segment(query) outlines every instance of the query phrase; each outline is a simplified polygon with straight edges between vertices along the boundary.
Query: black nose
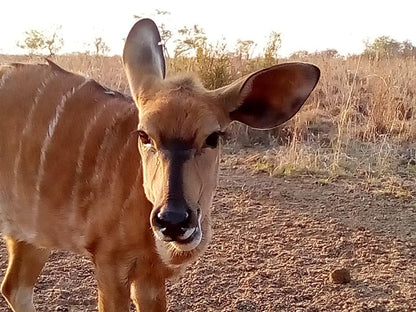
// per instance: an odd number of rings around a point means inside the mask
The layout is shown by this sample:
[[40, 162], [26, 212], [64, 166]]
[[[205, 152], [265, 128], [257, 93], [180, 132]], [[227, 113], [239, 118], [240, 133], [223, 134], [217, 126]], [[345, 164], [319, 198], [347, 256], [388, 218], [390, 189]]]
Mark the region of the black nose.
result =
[[185, 232], [190, 226], [191, 216], [191, 212], [189, 209], [183, 210], [173, 210], [167, 209], [159, 212], [155, 214], [154, 219], [154, 224], [162, 233], [164, 235], [169, 238], [173, 241], [177, 241]]

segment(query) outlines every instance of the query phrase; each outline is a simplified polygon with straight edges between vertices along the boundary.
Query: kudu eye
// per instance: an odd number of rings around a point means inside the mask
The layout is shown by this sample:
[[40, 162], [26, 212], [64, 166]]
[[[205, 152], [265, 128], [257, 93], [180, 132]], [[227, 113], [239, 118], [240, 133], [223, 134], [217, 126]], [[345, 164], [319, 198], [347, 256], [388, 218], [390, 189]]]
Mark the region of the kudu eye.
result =
[[206, 147], [215, 148], [217, 147], [219, 142], [219, 138], [221, 134], [220, 132], [213, 132], [213, 133], [209, 135], [206, 139], [205, 143]]
[[147, 133], [141, 130], [139, 130], [138, 133], [139, 138], [142, 143], [142, 144], [146, 145], [151, 144], [151, 140]]

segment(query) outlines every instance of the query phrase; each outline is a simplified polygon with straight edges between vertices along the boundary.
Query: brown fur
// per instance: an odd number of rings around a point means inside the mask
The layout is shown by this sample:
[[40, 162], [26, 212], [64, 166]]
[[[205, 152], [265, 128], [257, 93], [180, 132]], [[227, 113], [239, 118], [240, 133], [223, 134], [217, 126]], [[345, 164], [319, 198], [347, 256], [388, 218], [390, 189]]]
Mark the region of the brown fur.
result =
[[[164, 280], [183, 270], [183, 264], [191, 262], [205, 249], [210, 237], [210, 218], [208, 210], [202, 219], [203, 241], [192, 251], [182, 252], [160, 241], [155, 242], [148, 222], [152, 206], [147, 200], [143, 190], [143, 180], [135, 131], [138, 123], [136, 107], [130, 99], [118, 94], [111, 95], [95, 82], [64, 71], [55, 65], [19, 65], [12, 68], [6, 67], [1, 70], [2, 76], [9, 75], [0, 92], [0, 106], [1, 160], [0, 164], [1, 210], [0, 218], [3, 233], [8, 237], [10, 264], [3, 285], [3, 294], [16, 311], [31, 310], [31, 297], [21, 299], [22, 284], [32, 288], [50, 249], [59, 248], [81, 253], [91, 258], [95, 265], [99, 291], [99, 311], [128, 311], [129, 284], [134, 285], [132, 297], [140, 311], [161, 311], [165, 310]], [[196, 150], [201, 150], [205, 134], [210, 134], [213, 117], [209, 117], [209, 96], [202, 94], [202, 88], [189, 77], [168, 81], [165, 87], [150, 98], [144, 106], [149, 107], [141, 112], [145, 117], [141, 125], [146, 126], [155, 139], [161, 135], [193, 139]], [[208, 209], [216, 182], [217, 161], [213, 167], [204, 168], [206, 157], [218, 158], [218, 151], [207, 151], [207, 155], [197, 162], [185, 165], [185, 172], [210, 171], [211, 181], [201, 181], [199, 176], [186, 177], [185, 191], [191, 195], [193, 186], [205, 183], [209, 194], [203, 198], [189, 198], [194, 202], [200, 199]], [[158, 182], [151, 183], [152, 192], [164, 191], [163, 178]], [[66, 102], [53, 131], [52, 125], [62, 101]], [[146, 125], [146, 120], [151, 117], [164, 122]], [[195, 132], [195, 123], [201, 124], [204, 135]], [[171, 119], [172, 109], [181, 112]], [[14, 258], [22, 264], [16, 267]], [[21, 308], [21, 300], [27, 303]], [[94, 125], [88, 124], [96, 118]], [[26, 262], [34, 265], [25, 266]], [[82, 87], [74, 92], [83, 83]]]
[[[14, 64], [0, 68], [0, 229], [6, 238], [9, 254], [9, 265], [2, 286], [2, 293], [14, 311], [35, 311], [32, 303], [33, 287], [51, 249], [65, 249], [85, 255], [93, 261], [98, 285], [99, 312], [128, 311], [131, 297], [138, 311], [166, 311], [165, 280], [179, 273], [205, 250], [211, 237], [211, 224], [210, 208], [217, 183], [220, 148], [209, 139], [223, 131], [233, 119], [260, 128], [269, 128], [283, 123], [299, 110], [319, 79], [319, 69], [312, 65], [296, 63], [279, 65], [260, 71], [218, 90], [207, 91], [192, 76], [164, 80], [165, 69], [157, 29], [151, 20], [142, 20], [135, 25], [127, 38], [123, 58], [125, 68], [134, 100], [116, 92], [111, 92], [92, 80], [67, 72], [51, 62], [46, 65]], [[162, 213], [168, 212], [173, 221], [179, 210], [182, 219], [167, 224]]]
[[[103, 88], [91, 80], [68, 98], [50, 140], [45, 139], [65, 93], [79, 86], [85, 78], [42, 65], [23, 65], [15, 68], [0, 91], [0, 188], [1, 192], [0, 215], [2, 233], [8, 236], [10, 263], [2, 288], [4, 294], [16, 311], [25, 311], [30, 309], [29, 305], [21, 309], [15, 295], [25, 285], [32, 288], [40, 269], [34, 263], [37, 250], [56, 248], [70, 250], [89, 256], [94, 261], [100, 292], [101, 311], [113, 311], [110, 307], [114, 304], [114, 311], [129, 310], [129, 283], [136, 283], [138, 272], [147, 277], [150, 286], [155, 278], [155, 289], [164, 288], [162, 280], [174, 272], [163, 264], [154, 250], [155, 244], [149, 225], [150, 204], [143, 193], [140, 160], [137, 149], [137, 137], [132, 133], [137, 127], [137, 110], [132, 101], [124, 96], [106, 94]], [[15, 266], [13, 259], [18, 259], [28, 247], [34, 254], [26, 261], [32, 264], [24, 268]], [[163, 311], [165, 304], [162, 296], [158, 296], [158, 309], [154, 304], [141, 306], [143, 311]], [[88, 125], [95, 115], [98, 119], [84, 138]], [[44, 90], [34, 109], [31, 108], [40, 89]], [[152, 267], [159, 267], [160, 277], [154, 276]], [[42, 160], [42, 149], [47, 145], [46, 149]], [[104, 309], [106, 301], [112, 303]], [[136, 298], [145, 296], [136, 294]], [[114, 271], [117, 267], [124, 269]]]

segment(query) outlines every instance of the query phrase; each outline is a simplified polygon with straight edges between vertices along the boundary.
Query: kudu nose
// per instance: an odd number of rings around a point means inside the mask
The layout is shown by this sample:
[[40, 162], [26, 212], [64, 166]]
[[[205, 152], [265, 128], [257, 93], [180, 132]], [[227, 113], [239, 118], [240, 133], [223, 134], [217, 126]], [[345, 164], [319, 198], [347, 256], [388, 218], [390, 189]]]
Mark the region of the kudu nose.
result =
[[173, 241], [177, 241], [186, 231], [190, 227], [191, 213], [190, 209], [184, 210], [167, 210], [161, 211], [155, 215], [155, 221], [154, 219], [156, 225], [159, 229], [162, 234], [169, 239], [169, 238]]

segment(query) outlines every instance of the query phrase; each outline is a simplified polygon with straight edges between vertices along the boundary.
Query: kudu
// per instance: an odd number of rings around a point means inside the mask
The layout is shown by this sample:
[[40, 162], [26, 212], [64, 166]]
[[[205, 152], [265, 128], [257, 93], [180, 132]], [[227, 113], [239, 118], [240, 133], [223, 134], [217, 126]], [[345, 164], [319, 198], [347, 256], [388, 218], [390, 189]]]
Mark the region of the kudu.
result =
[[136, 23], [128, 35], [123, 54], [123, 61], [133, 99], [105, 88], [94, 81], [66, 71], [51, 62], [43, 65], [14, 64], [2, 66], [0, 70], [0, 227], [6, 241], [9, 257], [8, 269], [2, 284], [2, 292], [13, 311], [35, 311], [33, 303], [33, 288], [52, 248], [68, 250], [87, 256], [93, 261], [98, 288], [98, 311], [129, 311], [130, 297], [139, 311], [166, 311], [165, 280], [178, 273], [206, 249], [211, 235], [210, 208], [217, 182], [219, 159], [219, 138], [231, 121], [237, 120], [255, 128], [268, 129], [284, 123], [298, 111], [316, 85], [321, 71], [315, 66], [301, 63], [280, 64], [254, 73], [227, 86], [214, 90], [206, 90], [192, 77], [165, 79], [165, 65], [159, 32], [153, 21], [144, 19]]

